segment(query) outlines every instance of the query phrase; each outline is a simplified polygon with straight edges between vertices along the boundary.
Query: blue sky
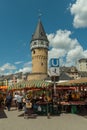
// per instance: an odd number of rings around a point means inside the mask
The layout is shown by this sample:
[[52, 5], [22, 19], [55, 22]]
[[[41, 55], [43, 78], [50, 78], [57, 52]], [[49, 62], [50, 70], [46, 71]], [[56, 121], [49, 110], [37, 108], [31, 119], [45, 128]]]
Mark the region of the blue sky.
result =
[[66, 65], [67, 66], [75, 65], [76, 61], [81, 58], [87, 58], [87, 0], [50, 0], [52, 1], [44, 0], [0, 0], [0, 75], [2, 75], [19, 72], [31, 72], [31, 58], [30, 43], [32, 35], [35, 30], [38, 20], [38, 16], [40, 11], [42, 14], [41, 20], [50, 43], [49, 58], [49, 59], [54, 58], [60, 58], [60, 65], [62, 66]]

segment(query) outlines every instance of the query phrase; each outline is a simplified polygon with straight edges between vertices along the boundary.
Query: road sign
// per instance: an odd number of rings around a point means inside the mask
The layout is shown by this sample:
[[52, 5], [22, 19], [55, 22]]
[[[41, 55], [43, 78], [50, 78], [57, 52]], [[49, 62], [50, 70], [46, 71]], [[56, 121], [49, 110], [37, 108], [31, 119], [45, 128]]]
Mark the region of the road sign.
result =
[[50, 67], [50, 75], [53, 76], [59, 76], [60, 74], [59, 67]]
[[59, 59], [57, 58], [54, 58], [50, 59], [50, 67], [59, 67]]

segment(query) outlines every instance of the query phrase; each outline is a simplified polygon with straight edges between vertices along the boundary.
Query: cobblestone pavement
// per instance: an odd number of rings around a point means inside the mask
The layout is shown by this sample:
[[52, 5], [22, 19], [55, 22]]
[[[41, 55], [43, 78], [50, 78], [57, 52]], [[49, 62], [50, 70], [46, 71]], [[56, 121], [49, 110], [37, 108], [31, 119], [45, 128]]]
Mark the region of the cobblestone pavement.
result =
[[5, 117], [4, 118], [0, 118], [0, 130], [86, 130], [87, 128], [87, 118], [85, 118], [81, 116], [73, 114], [62, 114], [59, 116], [51, 116], [49, 120], [47, 117], [48, 116], [37, 116], [37, 118], [35, 119], [30, 119], [32, 118], [26, 119], [24, 119], [23, 112], [24, 111], [19, 111], [11, 109], [13, 110], [10, 111], [4, 110]]

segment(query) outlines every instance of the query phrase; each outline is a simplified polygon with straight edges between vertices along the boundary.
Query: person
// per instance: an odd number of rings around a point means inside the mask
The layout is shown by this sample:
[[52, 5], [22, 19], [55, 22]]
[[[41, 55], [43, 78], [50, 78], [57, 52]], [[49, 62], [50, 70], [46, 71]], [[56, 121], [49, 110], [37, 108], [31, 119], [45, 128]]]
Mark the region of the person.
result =
[[24, 113], [30, 115], [32, 114], [32, 103], [30, 99], [26, 98], [25, 101], [25, 108]]
[[26, 100], [25, 95], [22, 100], [23, 108], [24, 111], [26, 111]]
[[17, 104], [19, 112], [21, 109], [22, 111], [22, 101], [23, 97], [21, 93], [19, 93], [17, 97]]
[[6, 106], [8, 110], [9, 112], [10, 110], [12, 101], [12, 97], [11, 93], [7, 93], [9, 94], [6, 96]]
[[3, 99], [3, 95], [0, 94], [0, 109], [2, 107]]
[[16, 109], [17, 109], [17, 99], [18, 93], [15, 93], [13, 100], [14, 100]]

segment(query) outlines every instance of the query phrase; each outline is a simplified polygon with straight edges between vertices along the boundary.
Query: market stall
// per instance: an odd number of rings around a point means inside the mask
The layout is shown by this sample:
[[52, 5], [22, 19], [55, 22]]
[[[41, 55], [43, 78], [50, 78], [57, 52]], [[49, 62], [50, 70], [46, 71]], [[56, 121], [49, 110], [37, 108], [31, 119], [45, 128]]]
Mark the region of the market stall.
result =
[[56, 85], [56, 89], [58, 90], [58, 94], [59, 92], [61, 96], [60, 95], [61, 99], [60, 101], [61, 105], [61, 111], [63, 112], [67, 111], [65, 112], [77, 113], [81, 112], [79, 111], [84, 109], [87, 108], [87, 101], [86, 103], [87, 99], [87, 78], [80, 78], [82, 79], [71, 80], [67, 82], [63, 82], [59, 83]]
[[[28, 81], [20, 82], [18, 83], [8, 87], [8, 91], [12, 91], [13, 93], [17, 91], [25, 92], [25, 94], [28, 98], [32, 100], [33, 106], [34, 113], [35, 112], [39, 114], [47, 115], [48, 107], [50, 103], [52, 95], [51, 97], [52, 92], [51, 94], [51, 89], [53, 84], [45, 81], [43, 80], [32, 80]], [[41, 107], [41, 111], [40, 109]]]
[[[47, 115], [49, 112], [52, 115], [57, 115], [65, 110], [66, 112], [77, 113], [79, 112], [79, 108], [81, 108], [81, 109], [86, 106], [87, 102], [85, 102], [87, 97], [87, 90], [86, 92], [87, 84], [87, 77], [86, 79], [80, 80], [79, 79], [75, 81], [76, 80], [68, 81], [69, 82], [56, 83], [56, 99], [53, 94], [54, 84], [51, 82], [47, 82], [43, 80], [33, 80], [20, 82], [11, 86], [8, 87], [8, 90], [11, 91], [15, 92], [16, 91], [24, 91], [28, 96], [29, 94], [29, 98], [31, 98], [33, 103], [33, 108], [34, 112], [43, 115]], [[54, 100], [55, 99], [57, 100]], [[83, 107], [80, 107], [81, 106]]]
[[5, 101], [6, 93], [5, 91], [0, 90], [0, 108], [3, 108], [4, 106]]

